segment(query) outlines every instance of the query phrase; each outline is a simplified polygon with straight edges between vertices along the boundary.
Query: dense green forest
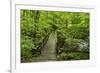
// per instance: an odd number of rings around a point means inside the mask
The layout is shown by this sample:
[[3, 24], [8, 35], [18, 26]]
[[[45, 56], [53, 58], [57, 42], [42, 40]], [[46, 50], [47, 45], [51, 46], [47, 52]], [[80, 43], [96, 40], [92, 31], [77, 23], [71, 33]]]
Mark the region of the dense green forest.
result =
[[21, 29], [21, 62], [29, 62], [46, 61], [50, 61], [50, 60], [54, 61], [75, 60], [85, 60], [89, 59], [89, 28], [90, 14], [85, 12], [70, 12], [52, 11], [34, 10], [22, 10], [20, 11], [21, 17], [21, 21], [20, 25]]

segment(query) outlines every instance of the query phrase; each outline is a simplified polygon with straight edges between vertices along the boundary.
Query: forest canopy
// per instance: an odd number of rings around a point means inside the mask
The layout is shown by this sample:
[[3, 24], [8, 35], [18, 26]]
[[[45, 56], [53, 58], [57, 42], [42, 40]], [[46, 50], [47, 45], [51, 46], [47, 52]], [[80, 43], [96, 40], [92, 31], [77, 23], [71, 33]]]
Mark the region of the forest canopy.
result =
[[[53, 60], [55, 59], [56, 61], [71, 60], [85, 60], [89, 59], [89, 34], [90, 14], [85, 12], [68, 12], [56, 11], [52, 11], [34, 10], [23, 10], [23, 8], [20, 12], [21, 16], [20, 15], [21, 21], [20, 25], [21, 31], [21, 62], [27, 62], [42, 61], [46, 60], [49, 61], [50, 59]], [[44, 58], [46, 59], [43, 59], [43, 55], [41, 58], [42, 52], [46, 52], [45, 51], [47, 52], [46, 56], [50, 58], [51, 59]], [[53, 57], [54, 58], [49, 57], [51, 54], [49, 54], [51, 50], [54, 51], [51, 53], [55, 55], [55, 58], [52, 54]], [[46, 49], [44, 48], [48, 46], [46, 45], [51, 45], [51, 46], [47, 48]], [[50, 43], [53, 43], [52, 46]], [[50, 48], [54, 47], [52, 48], [54, 49], [50, 49]], [[55, 52], [54, 50], [55, 48]]]

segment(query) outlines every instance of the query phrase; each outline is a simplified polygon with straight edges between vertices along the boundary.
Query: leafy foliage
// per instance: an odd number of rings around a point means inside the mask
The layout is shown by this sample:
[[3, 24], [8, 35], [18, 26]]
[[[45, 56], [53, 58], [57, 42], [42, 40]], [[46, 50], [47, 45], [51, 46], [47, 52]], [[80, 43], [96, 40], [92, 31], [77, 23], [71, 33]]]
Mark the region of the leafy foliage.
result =
[[28, 62], [33, 61], [32, 58], [35, 57], [39, 56], [41, 53], [41, 49], [39, 48], [41, 43], [43, 43], [43, 40], [45, 40], [45, 38], [50, 31], [56, 31], [57, 33], [57, 44], [56, 48], [57, 60], [74, 60], [89, 59], [89, 27], [90, 15], [89, 13], [81, 12], [66, 12], [52, 11], [48, 11], [30, 10], [21, 10], [21, 42], [21, 61], [24, 62]]

